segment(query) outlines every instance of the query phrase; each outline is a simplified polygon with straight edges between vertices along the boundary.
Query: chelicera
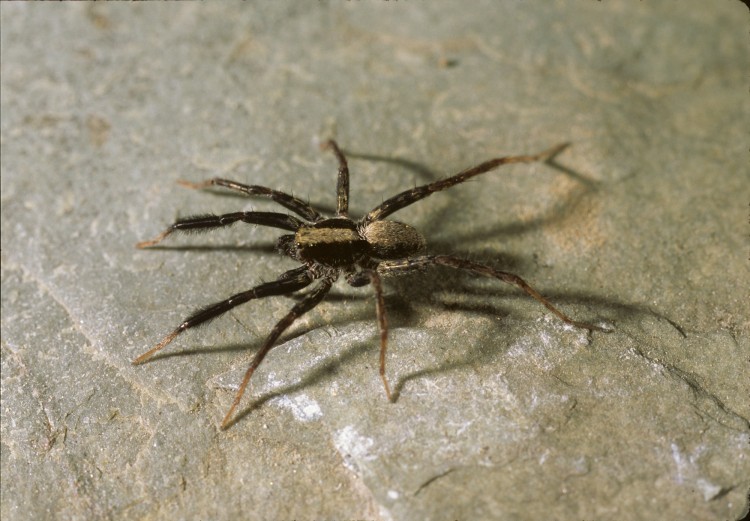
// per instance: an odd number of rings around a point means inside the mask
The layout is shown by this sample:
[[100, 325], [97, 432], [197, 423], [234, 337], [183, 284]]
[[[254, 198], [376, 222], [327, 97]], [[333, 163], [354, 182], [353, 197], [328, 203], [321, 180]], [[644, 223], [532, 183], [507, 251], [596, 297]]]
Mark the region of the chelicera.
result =
[[528, 163], [551, 159], [567, 145], [559, 145], [538, 154], [504, 157], [492, 159], [447, 178], [404, 191], [386, 200], [357, 221], [349, 218], [349, 172], [347, 160], [335, 141], [329, 140], [321, 147], [331, 150], [338, 160], [337, 201], [335, 217], [326, 217], [307, 203], [291, 195], [262, 186], [241, 184], [227, 179], [215, 178], [200, 183], [180, 182], [184, 187], [200, 189], [217, 186], [252, 196], [269, 198], [297, 216], [276, 212], [247, 211], [216, 215], [199, 215], [178, 220], [154, 239], [138, 243], [137, 248], [146, 248], [156, 245], [175, 232], [207, 231], [240, 222], [277, 228], [294, 233], [280, 236], [276, 246], [279, 253], [300, 262], [301, 266], [284, 273], [274, 281], [265, 283], [198, 310], [189, 316], [153, 348], [135, 359], [134, 365], [146, 362], [185, 331], [201, 325], [250, 300], [295, 293], [317, 282], [274, 327], [252, 360], [221, 425], [222, 429], [227, 428], [253, 374], [284, 331], [305, 313], [316, 307], [324, 298], [336, 280], [343, 275], [347, 283], [355, 287], [371, 285], [375, 293], [376, 311], [380, 334], [380, 375], [388, 401], [392, 398], [385, 371], [388, 330], [381, 278], [438, 265], [445, 266], [496, 279], [516, 286], [543, 305], [561, 320], [578, 328], [607, 331], [600, 327], [571, 319], [518, 276], [456, 256], [425, 254], [426, 240], [416, 229], [404, 223], [385, 219], [393, 213], [429, 196], [508, 163]]

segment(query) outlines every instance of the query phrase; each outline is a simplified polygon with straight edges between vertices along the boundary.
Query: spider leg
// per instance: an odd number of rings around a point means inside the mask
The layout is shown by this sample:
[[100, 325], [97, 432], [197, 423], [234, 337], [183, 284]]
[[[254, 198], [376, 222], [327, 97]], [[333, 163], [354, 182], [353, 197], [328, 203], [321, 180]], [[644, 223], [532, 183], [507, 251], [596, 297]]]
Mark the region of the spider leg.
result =
[[537, 154], [533, 155], [511, 156], [492, 159], [465, 170], [453, 176], [431, 183], [408, 190], [388, 199], [370, 211], [362, 221], [365, 225], [371, 222], [383, 219], [389, 215], [422, 199], [438, 191], [444, 190], [478, 175], [488, 172], [504, 164], [517, 163], [529, 163], [549, 159], [569, 145], [567, 143], [559, 145]]
[[203, 215], [184, 218], [177, 221], [152, 240], [143, 241], [136, 244], [136, 248], [145, 248], [153, 246], [159, 243], [174, 232], [199, 232], [231, 225], [237, 221], [295, 231], [305, 223], [290, 215], [274, 212], [260, 212], [250, 211], [248, 212], [238, 212], [219, 215]]
[[306, 265], [286, 272], [275, 281], [261, 284], [247, 291], [236, 294], [225, 300], [218, 302], [196, 311], [186, 319], [160, 342], [155, 347], [133, 360], [134, 365], [142, 364], [170, 343], [180, 334], [186, 330], [203, 324], [250, 300], [272, 296], [288, 294], [308, 286], [314, 280]]
[[378, 265], [372, 262], [367, 269], [349, 274], [346, 279], [349, 284], [354, 287], [361, 287], [370, 282], [375, 292], [376, 300], [376, 311], [380, 334], [380, 366], [379, 371], [388, 401], [393, 401], [391, 391], [385, 375], [385, 362], [388, 340], [388, 333], [387, 316], [384, 299], [381, 278], [377, 271]]
[[382, 275], [396, 274], [418, 269], [432, 265], [442, 265], [471, 272], [475, 274], [494, 278], [516, 286], [543, 305], [561, 320], [578, 328], [608, 332], [609, 330], [595, 325], [573, 320], [557, 308], [537, 291], [533, 288], [520, 277], [514, 274], [498, 270], [488, 266], [457, 257], [444, 255], [427, 255], [402, 260], [382, 261], [378, 267], [378, 272]]
[[371, 282], [376, 295], [376, 310], [380, 333], [380, 362], [379, 373], [384, 386], [386, 396], [389, 402], [392, 401], [392, 395], [385, 374], [385, 360], [388, 341], [388, 332], [387, 317], [380, 275], [374, 270], [369, 272]]
[[331, 139], [321, 145], [321, 149], [331, 149], [338, 161], [339, 165], [337, 185], [337, 216], [348, 217], [349, 181], [349, 172], [347, 160], [335, 141]]
[[330, 289], [334, 281], [332, 278], [324, 278], [320, 283], [312, 292], [305, 296], [303, 300], [297, 303], [288, 314], [281, 319], [274, 327], [260, 350], [254, 357], [244, 376], [230, 408], [222, 421], [221, 428], [225, 429], [230, 425], [234, 411], [239, 404], [253, 373], [262, 362], [267, 354], [274, 346], [279, 337], [286, 329], [292, 325], [295, 320], [318, 305], [323, 299]]
[[213, 178], [206, 181], [196, 183], [178, 179], [178, 183], [183, 186], [194, 189], [203, 189], [212, 186], [219, 186], [251, 196], [259, 196], [269, 198], [307, 220], [315, 221], [321, 218], [320, 214], [308, 204], [301, 200], [293, 196], [286, 193], [262, 186], [254, 185], [248, 185], [221, 178]]

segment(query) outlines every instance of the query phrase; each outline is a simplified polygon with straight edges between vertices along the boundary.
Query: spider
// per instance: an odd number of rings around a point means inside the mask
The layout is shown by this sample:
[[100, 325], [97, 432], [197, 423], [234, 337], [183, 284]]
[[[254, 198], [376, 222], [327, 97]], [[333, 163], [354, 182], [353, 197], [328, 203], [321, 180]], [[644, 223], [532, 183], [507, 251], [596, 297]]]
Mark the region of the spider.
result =
[[543, 305], [564, 322], [582, 329], [608, 331], [604, 328], [571, 319], [517, 275], [455, 256], [424, 254], [426, 240], [416, 229], [404, 223], [385, 219], [390, 215], [439, 191], [444, 190], [508, 163], [529, 163], [543, 160], [548, 161], [568, 145], [563, 144], [534, 155], [511, 156], [491, 159], [447, 178], [401, 192], [378, 205], [357, 222], [349, 217], [349, 171], [346, 158], [335, 141], [329, 140], [320, 147], [332, 151], [338, 162], [336, 216], [326, 217], [307, 203], [289, 194], [262, 186], [241, 184], [227, 179], [215, 178], [199, 183], [179, 181], [185, 187], [199, 189], [218, 186], [247, 195], [269, 198], [296, 215], [276, 212], [245, 211], [218, 215], [201, 215], [179, 219], [154, 239], [137, 243], [136, 248], [146, 248], [154, 246], [175, 232], [199, 232], [229, 226], [238, 221], [277, 228], [294, 233], [280, 236], [275, 246], [278, 252], [303, 264], [286, 272], [276, 279], [197, 310], [151, 349], [133, 360], [133, 364], [142, 364], [150, 359], [183, 332], [205, 323], [250, 300], [291, 294], [317, 282], [274, 327], [252, 360], [221, 424], [222, 431], [233, 423], [233, 415], [253, 374], [284, 331], [305, 313], [316, 307], [324, 298], [338, 277], [343, 275], [347, 283], [356, 288], [370, 284], [374, 290], [380, 337], [379, 372], [388, 401], [393, 399], [385, 373], [388, 330], [381, 278], [434, 266], [441, 265], [496, 279], [516, 286]]

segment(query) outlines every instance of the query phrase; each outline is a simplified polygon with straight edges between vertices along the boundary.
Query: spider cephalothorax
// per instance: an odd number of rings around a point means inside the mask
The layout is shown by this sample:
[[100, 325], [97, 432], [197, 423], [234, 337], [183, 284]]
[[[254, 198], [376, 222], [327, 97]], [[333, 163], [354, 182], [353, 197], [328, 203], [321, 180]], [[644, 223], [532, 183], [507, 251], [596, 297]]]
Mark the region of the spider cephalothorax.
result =
[[229, 426], [252, 375], [283, 332], [298, 318], [321, 302], [341, 274], [351, 286], [372, 285], [376, 295], [376, 309], [380, 332], [380, 374], [387, 397], [391, 401], [391, 393], [385, 374], [385, 358], [388, 332], [381, 277], [402, 273], [434, 265], [443, 265], [498, 279], [518, 287], [542, 304], [564, 322], [590, 330], [605, 330], [599, 327], [570, 319], [518, 276], [461, 258], [447, 255], [423, 255], [426, 243], [422, 235], [410, 225], [385, 219], [391, 214], [432, 194], [509, 163], [527, 163], [551, 158], [566, 146], [561, 145], [535, 155], [505, 157], [492, 159], [447, 178], [405, 191], [388, 199], [357, 221], [348, 217], [349, 175], [347, 161], [336, 143], [330, 139], [323, 147], [331, 149], [338, 159], [337, 208], [336, 217], [325, 217], [305, 202], [291, 195], [262, 186], [246, 185], [217, 177], [201, 183], [179, 182], [185, 186], [198, 189], [217, 185], [252, 196], [268, 197], [300, 217], [276, 212], [238, 212], [220, 215], [202, 215], [178, 220], [153, 240], [138, 243], [136, 247], [143, 248], [155, 245], [174, 232], [205, 231], [230, 225], [238, 221], [288, 230], [295, 233], [281, 236], [277, 242], [277, 251], [302, 263], [300, 267], [287, 271], [274, 281], [262, 284], [196, 311], [153, 348], [134, 360], [135, 364], [143, 363], [171, 342], [183, 331], [200, 325], [250, 300], [296, 292], [317, 281], [317, 285], [309, 292], [277, 323], [252, 361], [222, 423], [222, 428]]

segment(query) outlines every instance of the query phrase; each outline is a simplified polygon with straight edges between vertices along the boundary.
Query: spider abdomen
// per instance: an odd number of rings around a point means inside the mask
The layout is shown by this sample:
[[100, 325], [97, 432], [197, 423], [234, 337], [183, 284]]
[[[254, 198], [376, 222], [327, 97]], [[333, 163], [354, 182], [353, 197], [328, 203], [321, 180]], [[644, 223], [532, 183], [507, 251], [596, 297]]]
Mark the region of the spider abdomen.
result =
[[294, 240], [297, 255], [300, 260], [313, 261], [332, 266], [345, 266], [353, 264], [362, 258], [368, 251], [368, 242], [358, 234], [355, 223], [349, 219], [343, 218], [331, 218], [309, 225], [301, 226], [296, 232]]
[[407, 257], [418, 253], [424, 250], [426, 246], [425, 238], [414, 228], [401, 222], [384, 220], [369, 223], [361, 230], [361, 234], [369, 244], [371, 256], [381, 259], [397, 259]]

